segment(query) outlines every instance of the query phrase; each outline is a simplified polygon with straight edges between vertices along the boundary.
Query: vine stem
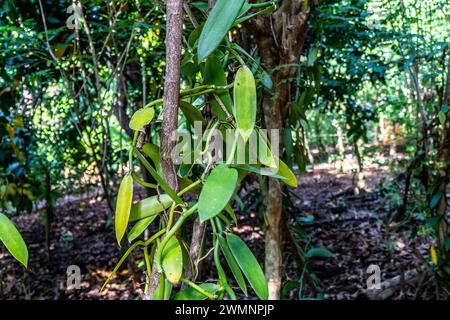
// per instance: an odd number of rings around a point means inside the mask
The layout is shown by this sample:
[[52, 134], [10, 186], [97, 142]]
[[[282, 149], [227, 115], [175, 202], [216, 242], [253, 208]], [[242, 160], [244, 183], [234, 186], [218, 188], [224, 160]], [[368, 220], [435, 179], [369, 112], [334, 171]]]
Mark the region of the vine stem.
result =
[[162, 271], [161, 263], [162, 261], [162, 253], [165, 246], [170, 239], [180, 228], [186, 219], [196, 212], [198, 207], [198, 203], [195, 204], [195, 205], [186, 211], [180, 216], [175, 224], [167, 233], [167, 234], [161, 242], [159, 246], [158, 250], [156, 254], [157, 269], [160, 274]]

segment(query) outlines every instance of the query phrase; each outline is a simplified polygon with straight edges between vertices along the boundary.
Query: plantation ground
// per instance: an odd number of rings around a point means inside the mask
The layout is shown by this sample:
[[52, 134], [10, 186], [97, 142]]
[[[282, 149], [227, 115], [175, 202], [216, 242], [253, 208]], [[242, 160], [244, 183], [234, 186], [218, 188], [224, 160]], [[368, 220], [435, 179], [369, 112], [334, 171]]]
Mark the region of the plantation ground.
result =
[[[366, 168], [366, 190], [355, 194], [351, 174], [335, 174], [332, 168], [323, 165], [304, 175], [299, 175], [299, 185], [293, 199], [294, 209], [287, 214], [289, 226], [299, 217], [314, 215], [313, 222], [302, 222], [301, 226], [312, 239], [314, 246], [327, 248], [336, 255], [334, 259], [311, 258], [310, 263], [319, 280], [325, 299], [367, 299], [366, 289], [367, 267], [373, 263], [381, 268], [381, 280], [393, 289], [376, 298], [397, 299], [417, 299], [435, 298], [436, 293], [433, 278], [428, 276], [421, 256], [428, 260], [429, 247], [420, 236], [408, 237], [410, 230], [408, 225], [399, 226], [385, 224], [389, 199], [382, 196], [382, 179], [390, 179], [384, 170], [372, 167]], [[40, 221], [38, 212], [13, 219], [28, 244], [30, 255], [29, 270], [25, 270], [3, 250], [0, 254], [0, 299], [137, 299], [144, 283], [142, 253], [138, 250], [132, 261], [124, 265], [105, 291], [99, 294], [101, 286], [125, 250], [118, 248], [112, 229], [105, 228], [106, 208], [105, 202], [93, 197], [86, 200], [76, 200], [58, 207], [48, 254], [44, 233], [44, 226]], [[255, 211], [239, 218], [239, 225], [234, 231], [241, 234], [254, 252], [264, 253], [264, 241], [253, 241], [263, 237], [263, 231], [259, 229]], [[80, 290], [66, 290], [66, 268], [70, 265], [78, 265], [81, 269], [82, 278]], [[295, 261], [292, 254], [288, 254], [285, 262], [287, 279], [297, 279], [302, 270]], [[214, 273], [209, 266], [210, 262], [206, 261], [201, 278], [213, 280]], [[297, 299], [299, 291], [294, 289], [283, 298]], [[313, 293], [308, 285], [302, 297], [308, 297]], [[287, 240], [287, 251], [292, 252], [291, 242]], [[253, 203], [244, 203], [246, 208], [252, 208]], [[251, 201], [252, 197], [244, 197], [244, 201]], [[258, 256], [259, 261], [263, 261], [263, 256]]]

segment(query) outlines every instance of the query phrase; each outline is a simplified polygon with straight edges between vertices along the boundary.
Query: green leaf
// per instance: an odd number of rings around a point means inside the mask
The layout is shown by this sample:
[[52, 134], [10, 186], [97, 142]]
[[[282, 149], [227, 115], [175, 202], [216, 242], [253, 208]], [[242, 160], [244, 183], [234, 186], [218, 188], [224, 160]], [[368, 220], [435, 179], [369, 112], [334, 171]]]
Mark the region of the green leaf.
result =
[[443, 111], [439, 111], [438, 116], [439, 120], [441, 124], [445, 124], [446, 120], [446, 115]]
[[151, 216], [150, 216], [139, 221], [135, 224], [128, 234], [128, 242], [132, 242], [133, 241], [143, 233], [147, 228], [155, 219], [155, 218], [159, 215], [155, 214]]
[[14, 225], [9, 219], [6, 215], [0, 213], [0, 240], [6, 247], [13, 257], [21, 263], [27, 268], [28, 262], [28, 252], [27, 247], [21, 235], [17, 229]]
[[235, 190], [238, 177], [237, 169], [228, 168], [225, 164], [221, 164], [214, 169], [209, 175], [201, 192], [199, 198], [199, 206], [198, 208], [200, 220], [203, 222], [219, 214], [225, 207], [231, 198]]
[[180, 100], [180, 108], [189, 123], [193, 126], [195, 121], [200, 122], [201, 122], [203, 126], [206, 125], [206, 121], [203, 116], [200, 110], [195, 107], [191, 104], [187, 102], [182, 100], [181, 102]]
[[248, 140], [253, 131], [256, 119], [257, 105], [257, 98], [255, 81], [252, 72], [247, 66], [243, 66], [237, 72], [234, 85], [234, 113], [236, 120], [238, 129], [245, 143]]
[[176, 284], [180, 281], [182, 275], [183, 263], [183, 258], [182, 249], [179, 242], [175, 236], [172, 236], [164, 247], [162, 254], [162, 263], [161, 265], [165, 275], [171, 283]]
[[124, 234], [129, 220], [132, 203], [133, 193], [133, 180], [131, 175], [127, 174], [123, 179], [120, 185], [117, 198], [115, 220], [115, 233], [119, 246]]
[[245, 295], [246, 296], [248, 295], [245, 280], [239, 267], [234, 257], [231, 252], [229, 247], [225, 239], [221, 234], [218, 238], [220, 246], [226, 260], [239, 286]]
[[273, 82], [271, 77], [269, 73], [264, 70], [263, 70], [259, 72], [258, 71], [258, 76], [260, 79], [264, 87], [270, 90], [273, 86]]
[[260, 163], [268, 167], [275, 168], [277, 168], [277, 165], [272, 153], [271, 149], [267, 140], [267, 136], [262, 134], [258, 129], [258, 159]]
[[[205, 300], [209, 298], [207, 297], [198, 291], [191, 287], [189, 287], [175, 294], [172, 299], [175, 300]], [[199, 287], [212, 294], [215, 295], [218, 290], [219, 290], [219, 286], [217, 284], [211, 283], [204, 283], [199, 285]]]
[[233, 255], [244, 274], [257, 295], [260, 299], [264, 300], [268, 300], [268, 285], [263, 272], [257, 260], [251, 251], [247, 246], [244, 241], [237, 236], [233, 234], [227, 233], [227, 242], [230, 249]]
[[103, 290], [112, 278], [117, 272], [120, 267], [129, 255], [136, 247], [140, 245], [144, 245], [144, 242], [140, 241], [135, 242], [132, 246], [130, 246], [114, 268], [110, 275], [109, 275], [107, 279], [100, 290], [101, 293]]
[[295, 175], [285, 163], [279, 159], [276, 159], [279, 163], [278, 171], [277, 174], [282, 176], [283, 177], [282, 181], [286, 184], [292, 187], [297, 187], [298, 184], [297, 179]]
[[197, 27], [197, 28], [192, 31], [188, 38], [188, 43], [191, 48], [194, 48], [196, 44], [197, 43], [204, 25], [204, 23], [203, 23]]
[[[226, 86], [228, 85], [225, 72], [221, 63], [215, 54], [213, 54], [206, 59], [205, 70], [205, 84], [213, 85], [218, 86]], [[230, 114], [232, 113], [233, 103], [230, 95], [228, 90], [222, 90], [215, 95], [220, 99], [220, 100]], [[211, 107], [219, 120], [227, 120], [226, 114], [215, 97], [211, 95], [209, 100], [210, 100]]]
[[430, 208], [433, 209], [438, 204], [440, 199], [441, 199], [442, 193], [443, 192], [436, 192], [438, 193], [434, 194], [430, 202]]
[[226, 212], [227, 212], [232, 219], [235, 224], [237, 225], [237, 218], [235, 213], [232, 208], [230, 204], [227, 204], [225, 207]]
[[318, 257], [327, 258], [335, 258], [335, 254], [334, 254], [327, 249], [325, 248], [320, 248], [316, 247], [318, 248], [311, 248], [305, 255], [306, 258]]
[[140, 109], [134, 113], [130, 121], [129, 125], [131, 129], [138, 131], [143, 131], [143, 128], [151, 122], [154, 116], [155, 112], [153, 108], [142, 108], [144, 109]]
[[159, 170], [160, 166], [160, 150], [158, 146], [150, 143], [149, 142], [145, 142], [142, 148], [142, 151], [152, 160], [154, 164], [156, 169]]
[[173, 204], [173, 200], [169, 195], [165, 194], [160, 194], [162, 195], [152, 196], [144, 199], [132, 205], [129, 220], [131, 222], [149, 217], [161, 212], [168, 208]]
[[444, 244], [446, 251], [450, 251], [450, 236], [447, 236], [444, 242]]
[[238, 14], [238, 17], [240, 17], [244, 15], [246, 13], [252, 8], [252, 5], [248, 3], [248, 1], [246, 0], [242, 7], [241, 8]]
[[245, 1], [246, 0], [218, 0], [211, 11], [205, 24], [199, 39], [198, 50], [198, 55], [199, 61], [201, 61], [211, 54], [220, 44], [233, 24], [239, 13]]
[[151, 299], [154, 300], [164, 300], [164, 292], [166, 280], [163, 273], [160, 273], [159, 277], [158, 278], [158, 285], [153, 294]]
[[133, 150], [134, 153], [144, 166], [158, 183], [163, 190], [176, 202], [179, 204], [183, 204], [184, 202], [159, 174], [156, 171], [145, 158], [135, 147]]
[[238, 169], [243, 170], [265, 176], [278, 179], [286, 179], [283, 176], [278, 174], [274, 173], [274, 169], [270, 168], [266, 168], [252, 165], [234, 165], [232, 166]]

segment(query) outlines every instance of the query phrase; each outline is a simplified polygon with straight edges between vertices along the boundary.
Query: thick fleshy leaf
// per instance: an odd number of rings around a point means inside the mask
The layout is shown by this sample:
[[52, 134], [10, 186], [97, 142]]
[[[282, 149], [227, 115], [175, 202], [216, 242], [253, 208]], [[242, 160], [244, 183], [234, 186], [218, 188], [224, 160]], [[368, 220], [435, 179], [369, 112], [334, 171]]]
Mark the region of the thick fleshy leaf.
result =
[[116, 207], [115, 224], [115, 228], [116, 238], [119, 244], [125, 232], [129, 220], [132, 203], [133, 193], [133, 180], [131, 175], [127, 174], [123, 179], [120, 185], [118, 193]]
[[131, 222], [149, 217], [161, 212], [168, 208], [173, 204], [173, 200], [168, 194], [162, 194], [158, 196], [152, 196], [144, 199], [132, 205], [129, 220]]
[[247, 296], [247, 289], [246, 285], [245, 280], [239, 267], [225, 239], [221, 236], [219, 236], [219, 243], [222, 251], [230, 269], [232, 272], [238, 284], [245, 295]]
[[[209, 298], [207, 297], [193, 288], [189, 287], [177, 293], [173, 296], [173, 300], [205, 300]], [[206, 291], [214, 295], [219, 289], [218, 285], [214, 283], [204, 283], [199, 285], [199, 288], [200, 287]]]
[[246, 143], [253, 131], [256, 119], [257, 105], [257, 98], [255, 81], [252, 72], [247, 66], [243, 66], [237, 72], [234, 84], [234, 114], [239, 132]]
[[131, 243], [133, 241], [143, 233], [147, 228], [155, 219], [155, 218], [159, 215], [155, 214], [151, 216], [150, 216], [139, 221], [135, 224], [128, 234], [128, 241]]
[[129, 125], [131, 129], [138, 131], [142, 131], [145, 126], [149, 124], [152, 120], [155, 112], [153, 108], [144, 108], [136, 111], [133, 115], [130, 121]]
[[167, 243], [164, 248], [162, 254], [162, 268], [166, 277], [171, 283], [176, 284], [178, 283], [182, 275], [183, 263], [183, 258], [182, 249], [179, 242], [175, 236], [172, 236]]
[[283, 177], [282, 180], [284, 183], [292, 187], [297, 187], [298, 184], [297, 179], [295, 175], [285, 163], [279, 159], [275, 160], [278, 161], [279, 165], [277, 174]]
[[27, 247], [21, 235], [17, 229], [14, 225], [9, 219], [6, 215], [0, 213], [0, 240], [6, 247], [13, 257], [21, 263], [26, 267], [28, 263], [28, 252]]
[[275, 159], [272, 154], [271, 148], [270, 148], [266, 134], [264, 134], [258, 131], [258, 159], [260, 163], [268, 167], [275, 168], [277, 168], [277, 165]]
[[224, 38], [236, 19], [245, 1], [246, 0], [218, 0], [211, 11], [200, 35], [198, 47], [198, 55], [199, 61], [203, 60], [217, 48]]
[[258, 262], [255, 257], [251, 251], [247, 246], [244, 241], [237, 236], [233, 234], [227, 233], [227, 242], [230, 249], [233, 255], [244, 274], [257, 295], [260, 299], [265, 300], [268, 298], [268, 285], [263, 272]]
[[[221, 63], [215, 54], [210, 55], [206, 61], [205, 68], [205, 84], [220, 86], [224, 86], [228, 85], [225, 72]], [[212, 95], [210, 97], [210, 101], [211, 107], [219, 120], [227, 120], [226, 114], [220, 105], [221, 101], [231, 115], [233, 106], [232, 100], [228, 90], [224, 90], [217, 93], [216, 95], [220, 100], [220, 102]]]
[[203, 222], [219, 214], [225, 207], [231, 198], [235, 190], [238, 177], [237, 169], [230, 168], [223, 164], [221, 164], [214, 169], [209, 175], [201, 192], [198, 201], [199, 205], [198, 209], [200, 220]]

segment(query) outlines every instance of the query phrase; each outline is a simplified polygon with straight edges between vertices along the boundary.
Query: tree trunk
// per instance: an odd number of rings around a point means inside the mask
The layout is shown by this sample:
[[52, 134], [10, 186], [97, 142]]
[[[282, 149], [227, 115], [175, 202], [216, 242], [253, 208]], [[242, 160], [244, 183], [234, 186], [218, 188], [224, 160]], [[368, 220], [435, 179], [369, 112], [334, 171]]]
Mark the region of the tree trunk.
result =
[[337, 143], [339, 158], [340, 158], [337, 162], [337, 172], [339, 173], [343, 173], [344, 171], [344, 167], [343, 167], [345, 155], [344, 134], [342, 128], [340, 124], [337, 120], [333, 120], [331, 124], [335, 127], [338, 140]]
[[[439, 182], [438, 191], [442, 194], [437, 207], [437, 213], [442, 216], [437, 227], [438, 247], [445, 260], [449, 258], [447, 255], [445, 248], [445, 242], [448, 232], [448, 226], [446, 218], [447, 208], [447, 198], [446, 194], [448, 182], [448, 178], [450, 167], [450, 113], [447, 112], [446, 116], [445, 127], [442, 136], [438, 156]], [[450, 105], [450, 58], [449, 56], [448, 64], [448, 68], [445, 91], [444, 104]]]
[[[176, 145], [176, 133], [178, 125], [178, 113], [180, 85], [180, 67], [182, 40], [182, 29], [183, 25], [182, 16], [183, 0], [166, 0], [167, 28], [165, 44], [166, 46], [166, 64], [164, 90], [164, 94], [163, 121], [161, 135], [161, 167], [166, 181], [173, 190], [178, 191], [178, 183], [177, 179], [176, 168], [172, 158], [172, 152]], [[158, 280], [159, 276], [156, 267], [156, 260], [154, 260], [152, 274], [150, 280], [148, 293], [144, 297], [150, 300], [158, 285]], [[166, 213], [164, 218], [167, 220]]]
[[[292, 97], [291, 93], [292, 85], [289, 80], [297, 77], [298, 67], [292, 67], [293, 64], [297, 64], [306, 36], [306, 25], [308, 14], [307, 12], [312, 10], [315, 2], [311, 3], [309, 8], [303, 1], [286, 0], [282, 2], [279, 8], [273, 14], [260, 16], [248, 22], [248, 28], [254, 35], [263, 64], [273, 76], [273, 89], [264, 92], [262, 107], [266, 129], [277, 129], [282, 132], [285, 120], [289, 116]], [[279, 299], [282, 283], [282, 190], [280, 181], [275, 179], [267, 179], [266, 213], [267, 224], [265, 243], [265, 272], [269, 285], [269, 299], [274, 300]], [[285, 67], [274, 70], [278, 65], [285, 65]], [[279, 150], [282, 150], [282, 136], [280, 142]]]

